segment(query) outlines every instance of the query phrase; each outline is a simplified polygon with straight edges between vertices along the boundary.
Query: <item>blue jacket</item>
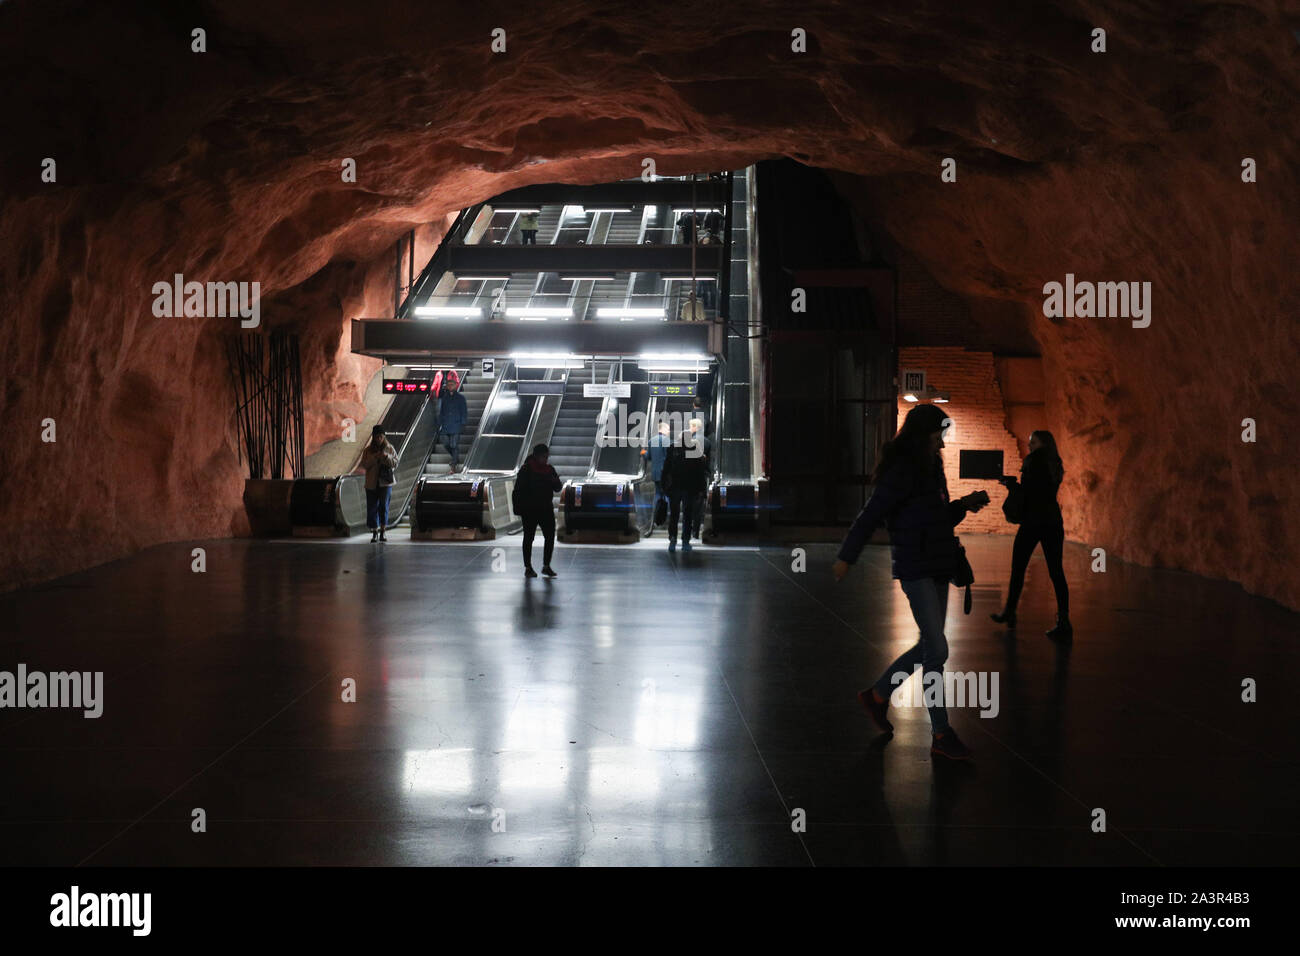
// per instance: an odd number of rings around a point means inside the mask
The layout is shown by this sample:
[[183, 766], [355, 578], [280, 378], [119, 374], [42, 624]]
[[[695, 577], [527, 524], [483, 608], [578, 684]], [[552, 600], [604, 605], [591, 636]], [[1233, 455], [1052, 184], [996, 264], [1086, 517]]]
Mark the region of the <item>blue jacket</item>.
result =
[[463, 394], [459, 390], [454, 393], [447, 395], [442, 398], [439, 411], [440, 419], [440, 427], [443, 432], [451, 434], [457, 434], [462, 431], [468, 417], [467, 403]]
[[880, 477], [869, 500], [851, 527], [841, 547], [838, 558], [850, 564], [854, 563], [871, 535], [883, 524], [887, 528], [890, 538], [893, 577], [904, 581], [932, 577], [950, 577], [957, 567], [958, 543], [953, 531], [967, 513], [967, 505], [962, 501], [950, 502], [945, 477], [937, 465], [931, 474], [921, 474], [910, 462], [902, 461]]
[[656, 482], [661, 480], [664, 466], [671, 443], [671, 437], [656, 433], [649, 441], [650, 477]]

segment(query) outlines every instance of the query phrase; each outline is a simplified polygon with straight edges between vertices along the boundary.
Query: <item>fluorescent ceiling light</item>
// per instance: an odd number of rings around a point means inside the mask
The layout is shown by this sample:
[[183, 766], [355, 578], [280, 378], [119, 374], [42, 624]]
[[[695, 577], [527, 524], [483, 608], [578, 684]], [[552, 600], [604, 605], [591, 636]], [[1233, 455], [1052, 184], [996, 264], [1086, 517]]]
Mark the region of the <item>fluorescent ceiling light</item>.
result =
[[714, 207], [673, 207], [673, 212], [721, 212], [720, 208]]
[[521, 368], [581, 368], [585, 365], [586, 357], [569, 353], [514, 353], [509, 357]]
[[493, 212], [512, 213], [540, 213], [540, 207], [493, 207]]
[[486, 282], [507, 281], [512, 277], [508, 275], [455, 275], [456, 281], [482, 281]]
[[682, 362], [693, 361], [710, 362], [710, 356], [699, 353], [642, 353], [637, 356], [637, 362], [652, 361], [677, 361]]
[[917, 402], [918, 400], [917, 396], [913, 393], [909, 392], [904, 394], [903, 397], [906, 401], [913, 403]]
[[418, 306], [414, 311], [417, 316], [430, 317], [451, 317], [482, 318], [482, 309], [478, 307], [450, 306]]
[[664, 318], [665, 314], [663, 308], [637, 308], [615, 307], [599, 307], [597, 311], [597, 317], [602, 318]]
[[573, 315], [571, 308], [545, 307], [511, 307], [506, 310], [506, 316], [524, 319], [569, 318]]
[[588, 281], [615, 281], [617, 277], [613, 275], [595, 275], [591, 276], [560, 276], [561, 281], [573, 282]]
[[586, 213], [630, 213], [633, 211], [631, 207], [583, 207]]
[[[664, 282], [691, 281], [692, 277], [684, 275], [674, 275], [672, 276], [666, 275], [662, 277]], [[695, 276], [695, 281], [704, 282], [714, 282], [718, 281], [716, 276], [704, 275]]]
[[709, 363], [710, 359], [707, 355], [687, 353], [643, 353], [637, 357], [637, 364], [642, 370], [650, 372], [695, 372], [703, 370]]

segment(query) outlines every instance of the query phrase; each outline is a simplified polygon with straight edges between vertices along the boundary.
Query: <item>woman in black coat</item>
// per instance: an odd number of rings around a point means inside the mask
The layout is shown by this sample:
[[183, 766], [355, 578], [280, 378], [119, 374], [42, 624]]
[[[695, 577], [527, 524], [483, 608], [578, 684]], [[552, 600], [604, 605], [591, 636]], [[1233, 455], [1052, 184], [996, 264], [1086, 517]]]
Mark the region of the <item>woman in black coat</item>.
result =
[[[1073, 632], [1069, 617], [1069, 593], [1062, 562], [1064, 537], [1063, 518], [1057, 499], [1057, 492], [1063, 479], [1064, 469], [1053, 435], [1049, 431], [1039, 430], [1031, 434], [1028, 453], [1022, 465], [1019, 493], [1021, 498], [1020, 526], [1014, 539], [1011, 576], [1006, 605], [1002, 613], [990, 615], [993, 620], [1012, 628], [1016, 627], [1016, 608], [1022, 590], [1026, 568], [1035, 547], [1041, 545], [1057, 600], [1057, 626], [1046, 633], [1049, 638], [1070, 640]], [[1014, 495], [1017, 482], [1015, 478], [1004, 478], [1003, 482]]]
[[[893, 577], [899, 580], [920, 633], [918, 642], [894, 661], [880, 676], [874, 685], [859, 692], [858, 700], [879, 727], [888, 734], [893, 728], [886, 715], [890, 694], [921, 665], [932, 732], [931, 754], [954, 759], [970, 759], [971, 753], [950, 726], [942, 699], [944, 666], [949, 652], [944, 631], [950, 583], [962, 561], [962, 551], [953, 530], [969, 512], [977, 512], [989, 502], [988, 493], [978, 492], [950, 501], [941, 456], [946, 412], [935, 405], [914, 406], [896, 437], [885, 446], [874, 479], [873, 493], [848, 532], [832, 570], [837, 581], [843, 578], [875, 530], [883, 524], [889, 531]], [[938, 683], [938, 699], [931, 701], [930, 688]]]
[[549, 447], [539, 443], [518, 472], [512, 496], [512, 503], [523, 524], [523, 555], [526, 577], [533, 578], [538, 576], [531, 563], [535, 533], [540, 525], [544, 536], [544, 561], [542, 573], [551, 578], [558, 576], [551, 566], [556, 534], [553, 494], [562, 489], [562, 482], [553, 466], [549, 466]]

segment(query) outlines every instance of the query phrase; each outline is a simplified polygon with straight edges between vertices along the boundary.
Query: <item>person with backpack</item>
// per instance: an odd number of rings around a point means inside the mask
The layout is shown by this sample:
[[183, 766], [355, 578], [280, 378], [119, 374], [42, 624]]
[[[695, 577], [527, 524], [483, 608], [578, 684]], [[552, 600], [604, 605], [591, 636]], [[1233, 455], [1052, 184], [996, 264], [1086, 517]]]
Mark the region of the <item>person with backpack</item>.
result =
[[921, 665], [926, 690], [925, 701], [932, 727], [931, 754], [954, 759], [970, 759], [971, 753], [950, 726], [943, 702], [944, 690], [943, 669], [949, 652], [944, 630], [949, 585], [966, 560], [953, 530], [967, 513], [980, 511], [990, 500], [986, 492], [977, 492], [950, 502], [941, 454], [946, 413], [936, 405], [918, 405], [909, 412], [897, 436], [885, 445], [875, 476], [873, 493], [849, 530], [831, 570], [836, 581], [843, 578], [875, 530], [883, 524], [889, 531], [893, 577], [899, 580], [921, 634], [920, 639], [885, 670], [873, 686], [859, 692], [858, 700], [882, 732], [893, 733], [886, 714], [890, 694]]
[[680, 518], [683, 537], [683, 552], [689, 553], [692, 549], [691, 540], [695, 508], [707, 487], [709, 463], [703, 445], [693, 437], [679, 436], [668, 452], [663, 471], [663, 486], [669, 497], [670, 509], [668, 526], [669, 538], [668, 552], [675, 552]]
[[1064, 539], [1063, 518], [1057, 499], [1057, 493], [1064, 476], [1063, 464], [1051, 431], [1037, 430], [1032, 432], [1029, 442], [1029, 453], [1023, 461], [1019, 484], [1013, 476], [1000, 480], [1008, 489], [1008, 504], [1003, 508], [1008, 518], [1019, 524], [1013, 545], [1011, 577], [1006, 604], [1002, 612], [990, 615], [994, 621], [1012, 629], [1016, 627], [1016, 609], [1023, 586], [1026, 569], [1035, 547], [1041, 545], [1055, 593], [1057, 605], [1056, 626], [1045, 633], [1048, 638], [1067, 641], [1072, 639], [1073, 631], [1069, 618], [1069, 591], [1063, 568], [1063, 549]]
[[562, 482], [553, 466], [549, 465], [549, 447], [539, 443], [518, 471], [512, 493], [512, 504], [523, 525], [523, 557], [526, 577], [533, 578], [539, 576], [532, 566], [532, 551], [536, 531], [540, 525], [544, 536], [544, 556], [542, 574], [550, 578], [558, 576], [551, 567], [556, 535], [556, 526], [552, 495], [562, 489]]
[[464, 427], [468, 417], [468, 412], [466, 399], [459, 389], [459, 377], [453, 372], [449, 372], [443, 386], [443, 392], [439, 410], [439, 425], [441, 437], [450, 457], [450, 472], [455, 472], [458, 467], [460, 434]]
[[667, 522], [668, 497], [663, 486], [663, 471], [671, 445], [670, 424], [665, 421], [660, 421], [656, 435], [652, 437], [648, 445], [649, 473], [654, 483], [655, 491], [651, 527], [645, 537], [651, 536], [656, 526]]
[[386, 532], [392, 487], [395, 483], [394, 470], [398, 461], [398, 453], [386, 437], [384, 428], [377, 424], [372, 430], [372, 439], [363, 450], [361, 465], [365, 472], [365, 491], [367, 503], [367, 526], [372, 532], [371, 541], [387, 541]]

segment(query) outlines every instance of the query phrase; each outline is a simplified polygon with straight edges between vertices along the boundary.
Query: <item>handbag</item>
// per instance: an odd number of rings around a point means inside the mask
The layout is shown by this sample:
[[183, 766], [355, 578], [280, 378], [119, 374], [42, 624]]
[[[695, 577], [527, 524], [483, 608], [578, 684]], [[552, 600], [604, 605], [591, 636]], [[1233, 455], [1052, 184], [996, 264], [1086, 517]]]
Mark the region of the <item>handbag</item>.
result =
[[971, 586], [974, 581], [973, 569], [970, 564], [964, 548], [957, 538], [957, 555], [955, 568], [952, 575], [951, 581], [956, 586], [965, 588], [964, 605], [964, 613], [970, 615], [972, 606], [972, 597]]
[[660, 498], [656, 503], [654, 511], [653, 520], [653, 525], [661, 525], [666, 523], [668, 515], [668, 503], [666, 499]]
[[378, 474], [378, 480], [381, 485], [390, 485], [395, 483], [394, 469], [386, 464], [380, 464]]
[[1023, 488], [1018, 482], [1008, 486], [1006, 499], [1002, 506], [1002, 511], [1007, 521], [1014, 524], [1020, 524], [1023, 516]]

